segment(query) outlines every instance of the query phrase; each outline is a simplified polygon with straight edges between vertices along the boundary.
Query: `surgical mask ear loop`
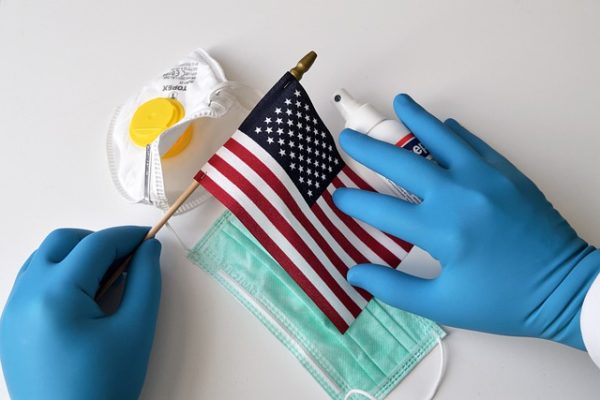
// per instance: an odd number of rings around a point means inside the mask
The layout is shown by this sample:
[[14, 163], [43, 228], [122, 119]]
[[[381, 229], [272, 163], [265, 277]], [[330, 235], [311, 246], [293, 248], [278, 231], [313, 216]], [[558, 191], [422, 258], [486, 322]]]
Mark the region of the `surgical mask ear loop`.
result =
[[[437, 337], [437, 342], [440, 349], [440, 361], [438, 373], [438, 376], [429, 396], [428, 395], [427, 400], [432, 400], [436, 395], [445, 374], [446, 368], [446, 363], [445, 346], [443, 342], [440, 337]], [[379, 400], [368, 392], [360, 389], [351, 389], [345, 394], [344, 400], [350, 400], [351, 395], [359, 395], [363, 396], [369, 400]]]
[[191, 252], [191, 248], [187, 246], [181, 238], [177, 233], [173, 226], [168, 222], [166, 224], [167, 229], [173, 234], [180, 245], [183, 248], [187, 255]]

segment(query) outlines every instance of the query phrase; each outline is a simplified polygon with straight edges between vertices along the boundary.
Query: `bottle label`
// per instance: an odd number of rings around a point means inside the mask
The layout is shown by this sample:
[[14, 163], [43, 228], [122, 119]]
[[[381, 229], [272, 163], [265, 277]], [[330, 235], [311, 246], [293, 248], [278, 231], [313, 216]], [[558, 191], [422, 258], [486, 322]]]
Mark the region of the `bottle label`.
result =
[[397, 142], [395, 145], [411, 151], [418, 155], [422, 156], [428, 159], [431, 159], [430, 153], [423, 145], [415, 136], [413, 133], [409, 133]]

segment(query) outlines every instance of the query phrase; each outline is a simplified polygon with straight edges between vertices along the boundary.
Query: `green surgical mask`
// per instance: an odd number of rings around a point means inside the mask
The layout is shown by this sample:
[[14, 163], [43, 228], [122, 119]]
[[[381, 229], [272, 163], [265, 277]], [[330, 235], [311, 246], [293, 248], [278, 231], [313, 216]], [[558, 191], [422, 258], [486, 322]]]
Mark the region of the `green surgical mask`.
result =
[[441, 339], [445, 334], [441, 328], [431, 321], [386, 305], [373, 299], [343, 335], [338, 330], [294, 281], [231, 213], [227, 211], [215, 223], [189, 254], [190, 260], [208, 272], [262, 322], [269, 331], [292, 353], [333, 399], [343, 400], [348, 392], [357, 393], [346, 398], [355, 399], [364, 398], [352, 389], [359, 389], [368, 393], [374, 398], [383, 399]]

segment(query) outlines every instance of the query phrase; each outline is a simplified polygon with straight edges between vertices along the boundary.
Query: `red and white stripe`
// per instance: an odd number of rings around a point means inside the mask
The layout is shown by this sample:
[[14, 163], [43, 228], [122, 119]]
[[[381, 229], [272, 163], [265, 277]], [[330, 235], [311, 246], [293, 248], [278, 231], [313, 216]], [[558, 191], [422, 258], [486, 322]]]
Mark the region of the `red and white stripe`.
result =
[[397, 267], [411, 245], [352, 218], [344, 214], [335, 207], [332, 200], [332, 194], [338, 187], [353, 187], [372, 190], [365, 182], [346, 166], [326, 189], [314, 205], [310, 208], [284, 169], [259, 145], [241, 131], [237, 131], [200, 171], [195, 178], [237, 217], [328, 317], [340, 331], [344, 332], [368, 302], [370, 295], [351, 286], [345, 278], [348, 268], [358, 263], [371, 262]]

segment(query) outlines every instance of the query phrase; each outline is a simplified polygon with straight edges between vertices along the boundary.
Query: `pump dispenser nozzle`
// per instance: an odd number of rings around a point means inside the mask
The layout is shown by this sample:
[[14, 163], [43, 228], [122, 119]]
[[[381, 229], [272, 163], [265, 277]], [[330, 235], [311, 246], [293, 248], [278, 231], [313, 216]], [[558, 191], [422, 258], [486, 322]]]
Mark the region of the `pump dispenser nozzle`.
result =
[[332, 100], [334, 105], [340, 113], [346, 122], [346, 128], [354, 129], [364, 133], [368, 132], [379, 123], [387, 119], [386, 117], [373, 108], [370, 104], [364, 103], [360, 103], [353, 98], [345, 89], [337, 89], [333, 95]]

